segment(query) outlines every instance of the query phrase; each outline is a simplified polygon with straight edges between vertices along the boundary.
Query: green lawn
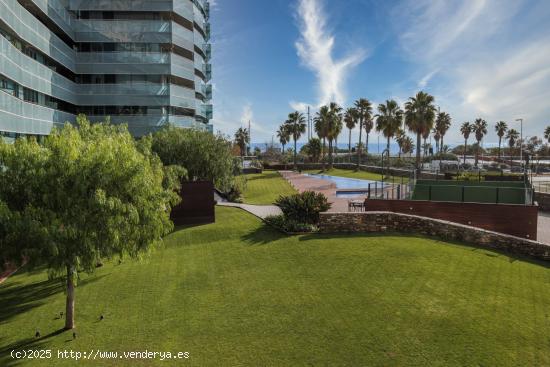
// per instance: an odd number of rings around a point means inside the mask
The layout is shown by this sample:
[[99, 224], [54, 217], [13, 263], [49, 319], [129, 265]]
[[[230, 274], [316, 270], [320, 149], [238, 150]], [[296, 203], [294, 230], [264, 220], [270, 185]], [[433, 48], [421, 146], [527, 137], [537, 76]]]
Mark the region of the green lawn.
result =
[[[77, 339], [73, 341], [69, 332], [56, 333], [64, 322], [54, 318], [64, 307], [64, 295], [59, 282], [49, 282], [45, 272], [20, 272], [0, 286], [0, 366], [14, 365], [8, 354], [13, 347], [63, 349], [78, 351], [189, 351], [190, 359], [183, 362], [140, 361], [119, 359], [82, 363], [94, 366], [174, 366], [329, 366], [550, 366], [550, 270], [547, 266], [515, 259], [489, 251], [417, 237], [350, 235], [333, 236], [307, 235], [286, 237], [263, 226], [259, 220], [239, 209], [217, 208], [217, 224], [180, 229], [168, 237], [165, 246], [140, 262], [108, 263], [93, 275], [82, 279], [76, 293]], [[22, 365], [57, 366], [75, 366], [75, 360], [26, 360]], [[37, 327], [45, 338], [33, 339]], [[100, 314], [106, 315], [103, 321], [97, 320]]]
[[[382, 181], [382, 175], [377, 173], [367, 172], [363, 171], [345, 170], [347, 169], [332, 168], [334, 169], [324, 171], [314, 170], [309, 170], [303, 171], [307, 173], [318, 174], [324, 174], [336, 176], [368, 180], [377, 181]], [[394, 178], [396, 183], [401, 182], [402, 178], [404, 183], [408, 182], [408, 178], [395, 177], [391, 176], [390, 181]]]
[[264, 205], [273, 204], [278, 197], [282, 195], [284, 196], [296, 193], [293, 187], [276, 171], [265, 170], [262, 174], [249, 174], [244, 176], [246, 180], [246, 188], [243, 197], [243, 202], [249, 204], [255, 204]]

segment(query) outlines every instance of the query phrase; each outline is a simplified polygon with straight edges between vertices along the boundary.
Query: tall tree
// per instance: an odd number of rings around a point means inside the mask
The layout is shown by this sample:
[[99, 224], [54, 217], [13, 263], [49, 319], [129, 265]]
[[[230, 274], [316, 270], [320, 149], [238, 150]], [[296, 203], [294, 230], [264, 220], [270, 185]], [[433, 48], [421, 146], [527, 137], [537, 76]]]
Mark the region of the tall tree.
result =
[[376, 129], [378, 132], [382, 132], [383, 136], [387, 138], [387, 142], [386, 149], [388, 156], [388, 165], [389, 167], [390, 145], [390, 140], [399, 132], [403, 119], [403, 112], [400, 108], [398, 104], [395, 100], [387, 100], [385, 104], [380, 104], [378, 107], [378, 113], [376, 116]]
[[279, 128], [277, 132], [277, 136], [281, 145], [282, 145], [282, 152], [284, 155], [285, 149], [285, 145], [289, 142], [290, 138], [290, 133], [287, 128], [287, 125], [283, 123]]
[[508, 128], [507, 124], [503, 121], [500, 121], [496, 123], [495, 128], [496, 133], [499, 138], [498, 153], [498, 158], [500, 161], [501, 155], [501, 147], [502, 139], [505, 135]]
[[250, 137], [248, 129], [240, 127], [236, 132], [234, 136], [235, 142], [235, 144], [239, 147], [241, 156], [245, 156], [246, 154], [246, 148], [250, 142]]
[[[355, 102], [355, 107], [357, 111], [359, 122], [359, 139], [358, 152], [357, 169], [359, 169], [359, 166], [362, 159], [362, 144], [361, 146], [362, 132], [363, 128], [366, 121], [372, 121], [372, 105], [369, 99], [361, 98]], [[368, 154], [368, 147], [367, 152]]]
[[439, 112], [436, 119], [435, 126], [435, 130], [439, 133], [441, 141], [439, 146], [443, 147], [444, 143], [444, 137], [450, 127], [452, 122], [451, 118], [449, 114], [445, 112]]
[[517, 143], [520, 137], [520, 135], [518, 131], [514, 129], [509, 129], [507, 132], [506, 136], [506, 140], [508, 140], [508, 142], [510, 153], [510, 166], [512, 166], [513, 162], [513, 149]]
[[329, 116], [327, 133], [327, 137], [329, 144], [329, 169], [332, 169], [333, 165], [333, 143], [341, 132], [343, 126], [341, 113], [342, 109], [337, 103], [331, 102], [328, 107], [329, 107]]
[[406, 137], [405, 131], [403, 129], [399, 128], [395, 135], [396, 137], [396, 141], [398, 145], [399, 149], [399, 152], [398, 155], [400, 159], [403, 151], [403, 144]]
[[427, 131], [429, 132], [433, 127], [436, 111], [434, 104], [434, 97], [420, 90], [415, 97], [410, 97], [408, 102], [405, 105], [405, 123], [409, 130], [417, 135], [416, 152], [416, 168], [418, 173], [420, 173], [421, 167], [421, 159], [420, 155], [421, 143], [421, 136]]
[[467, 143], [470, 135], [472, 131], [472, 125], [468, 122], [464, 122], [461, 126], [460, 131], [465, 140], [464, 144], [463, 157], [463, 162], [465, 165], [466, 161], [466, 155]]
[[328, 132], [331, 115], [330, 117], [330, 110], [328, 106], [322, 106], [316, 114], [314, 118], [314, 128], [319, 138], [322, 139], [322, 153], [323, 171], [324, 169], [326, 149], [326, 140], [328, 136]]
[[481, 142], [483, 138], [487, 133], [487, 126], [488, 126], [486, 121], [480, 118], [477, 118], [474, 122], [472, 130], [473, 130], [477, 143], [476, 151], [475, 156], [475, 164], [476, 168], [478, 166], [479, 154], [481, 147]]
[[97, 124], [90, 125], [83, 116], [78, 116], [78, 127], [67, 124], [60, 130], [54, 129], [41, 146], [32, 140], [19, 139], [13, 144], [0, 143], [0, 200], [10, 212], [9, 227], [11, 231], [7, 237], [0, 239], [1, 254], [15, 263], [27, 258], [30, 266], [46, 266], [50, 277], [62, 277], [66, 285], [65, 329], [75, 328], [75, 288], [80, 273], [85, 272], [91, 273], [102, 260], [124, 255], [134, 257], [156, 245], [174, 228], [169, 216], [171, 207], [179, 201], [174, 185], [179, 181], [176, 176], [169, 178], [159, 158], [151, 152], [151, 138], [146, 138], [137, 143], [124, 126]]
[[415, 148], [415, 146], [412, 139], [408, 136], [405, 135], [403, 139], [403, 144], [402, 142], [403, 148], [402, 147], [403, 154], [407, 154], [411, 155], [413, 151]]
[[344, 116], [344, 121], [346, 125], [346, 126], [349, 130], [349, 134], [348, 151], [350, 162], [351, 160], [351, 140], [352, 130], [356, 127], [358, 120], [358, 114], [356, 109], [354, 108], [348, 108], [345, 113]]
[[288, 119], [286, 122], [286, 125], [294, 142], [294, 169], [297, 170], [297, 141], [306, 130], [306, 125], [305, 118], [303, 114], [297, 111], [296, 111], [289, 114]]

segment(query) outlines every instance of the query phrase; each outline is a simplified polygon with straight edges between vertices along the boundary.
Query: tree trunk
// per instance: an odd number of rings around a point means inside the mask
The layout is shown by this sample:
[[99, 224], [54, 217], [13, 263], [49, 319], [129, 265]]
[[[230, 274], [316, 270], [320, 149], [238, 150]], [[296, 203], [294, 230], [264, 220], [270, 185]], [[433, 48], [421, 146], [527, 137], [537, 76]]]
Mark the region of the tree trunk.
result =
[[463, 151], [463, 164], [467, 163], [466, 162], [466, 155], [467, 143], [467, 139], [465, 139], [465, 143]]
[[333, 153], [332, 148], [333, 144], [332, 143], [332, 139], [329, 138], [329, 170], [333, 168]]
[[363, 122], [361, 117], [360, 121], [359, 138], [358, 150], [357, 161], [357, 170], [359, 170], [359, 168], [362, 156], [362, 149], [361, 145], [362, 141], [362, 136]]
[[477, 141], [477, 144], [475, 158], [475, 167], [478, 167], [479, 152], [480, 148], [480, 141]]
[[323, 137], [322, 155], [321, 159], [322, 161], [322, 171], [325, 171], [325, 162], [326, 144], [326, 139], [327, 138]]
[[351, 164], [351, 129], [349, 129], [349, 136], [348, 153], [349, 156], [348, 159]]
[[501, 143], [502, 137], [499, 136], [499, 140], [498, 153], [498, 161], [500, 161], [501, 155]]
[[295, 137], [294, 139], [294, 170], [297, 170], [297, 150], [296, 152], [297, 146], [297, 141]]
[[443, 137], [444, 136], [441, 136], [440, 143], [439, 153], [441, 153], [443, 149], [444, 144]]
[[369, 145], [369, 132], [366, 131], [366, 139], [365, 150], [367, 157], [369, 153], [368, 143]]
[[421, 134], [419, 131], [417, 134], [417, 138], [416, 157], [416, 163], [417, 173], [420, 174], [421, 172], [420, 162], [421, 160], [421, 155], [420, 155], [422, 147], [421, 146]]
[[74, 274], [74, 268], [67, 266], [67, 293], [66, 297], [65, 328], [67, 330], [75, 328], [74, 317], [74, 313], [75, 293], [74, 278], [73, 280]]

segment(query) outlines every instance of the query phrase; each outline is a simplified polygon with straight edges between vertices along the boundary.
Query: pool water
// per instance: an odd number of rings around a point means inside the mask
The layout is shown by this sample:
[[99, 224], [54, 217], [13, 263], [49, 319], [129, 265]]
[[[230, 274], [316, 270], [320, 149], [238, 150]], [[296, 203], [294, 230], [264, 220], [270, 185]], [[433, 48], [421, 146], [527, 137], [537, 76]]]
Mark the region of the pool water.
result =
[[345, 191], [336, 191], [336, 197], [341, 197], [350, 198], [362, 196], [366, 196], [369, 185], [370, 184], [371, 189], [371, 193], [374, 194], [376, 185], [377, 190], [381, 190], [384, 185], [382, 182], [378, 181], [350, 178], [335, 176], [320, 174], [305, 174], [305, 175], [315, 178], [323, 179], [328, 180], [334, 182], [337, 188], [341, 190], [347, 190]]

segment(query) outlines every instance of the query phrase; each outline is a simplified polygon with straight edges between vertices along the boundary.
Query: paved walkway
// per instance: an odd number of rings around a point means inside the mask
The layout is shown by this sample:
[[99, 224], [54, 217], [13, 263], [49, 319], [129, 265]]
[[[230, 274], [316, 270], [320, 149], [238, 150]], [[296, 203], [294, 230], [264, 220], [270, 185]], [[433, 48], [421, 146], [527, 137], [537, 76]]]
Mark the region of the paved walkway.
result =
[[550, 244], [550, 213], [540, 212], [539, 210], [538, 217], [538, 225], [537, 230], [538, 228], [537, 239], [538, 241], [543, 243]]
[[236, 207], [240, 208], [260, 218], [260, 219], [264, 219], [268, 216], [282, 214], [280, 208], [274, 205], [256, 205], [236, 203], [226, 202], [218, 202], [217, 205], [221, 206]]

